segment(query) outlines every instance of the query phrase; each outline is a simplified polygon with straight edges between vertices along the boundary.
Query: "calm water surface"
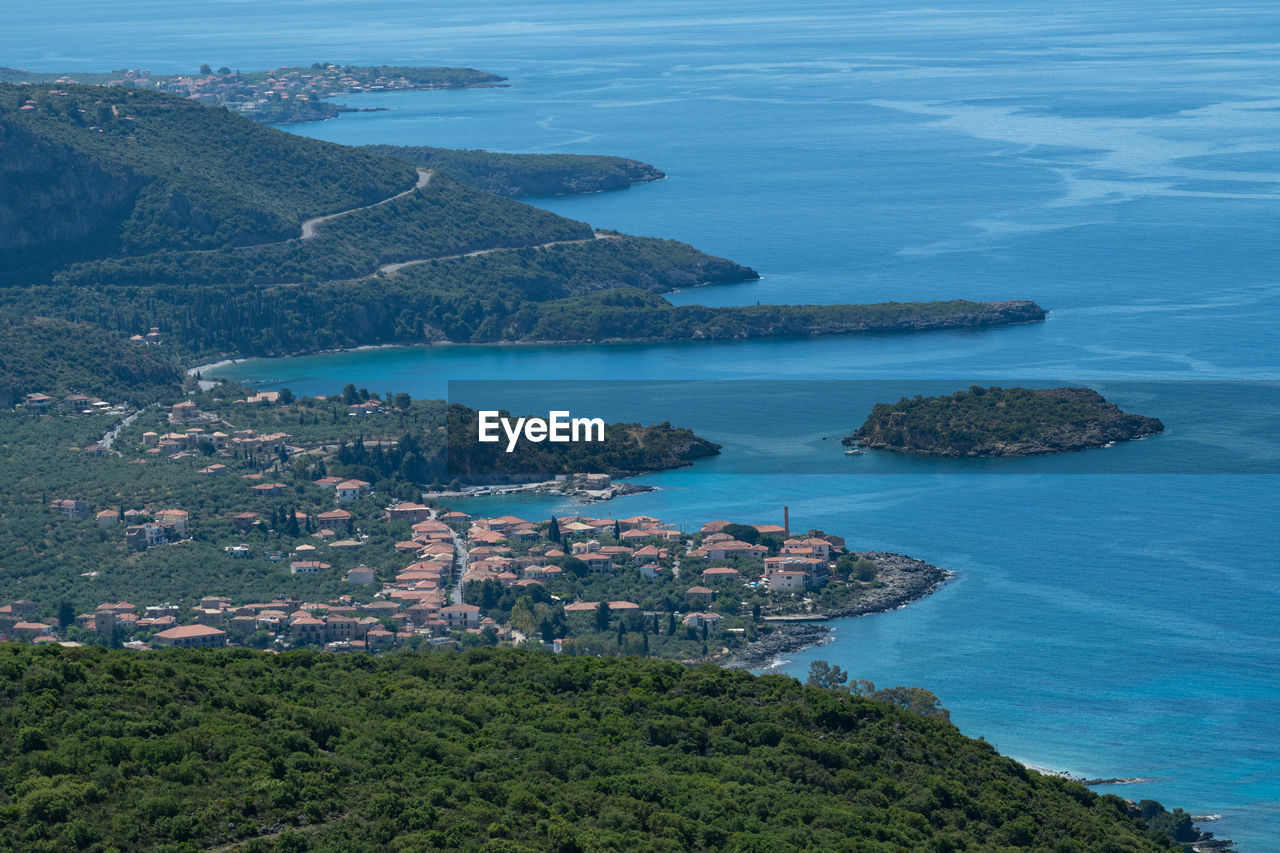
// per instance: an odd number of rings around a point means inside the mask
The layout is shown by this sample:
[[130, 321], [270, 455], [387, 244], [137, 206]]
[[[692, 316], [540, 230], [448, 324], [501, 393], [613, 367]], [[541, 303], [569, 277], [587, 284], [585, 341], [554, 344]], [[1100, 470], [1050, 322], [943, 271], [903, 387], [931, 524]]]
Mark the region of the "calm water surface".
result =
[[[290, 130], [335, 141], [627, 155], [657, 164], [669, 179], [622, 192], [535, 202], [602, 227], [685, 240], [761, 270], [761, 282], [673, 294], [675, 303], [835, 302], [951, 298], [1033, 298], [1053, 312], [1045, 324], [992, 331], [651, 347], [471, 347], [372, 351], [238, 364], [223, 375], [296, 391], [329, 393], [347, 383], [440, 396], [451, 379], [632, 380], [843, 380], [1088, 381], [1171, 426], [1167, 435], [1131, 446], [1008, 470], [875, 462], [883, 476], [856, 476], [820, 442], [861, 417], [859, 394], [777, 396], [745, 420], [718, 400], [658, 393], [606, 402], [618, 414], [651, 409], [711, 436], [735, 452], [692, 469], [645, 478], [663, 490], [614, 502], [604, 512], [656, 514], [690, 526], [714, 517], [776, 522], [787, 504], [796, 524], [843, 532], [856, 547], [905, 551], [958, 572], [955, 582], [906, 610], [838, 623], [832, 644], [794, 656], [781, 669], [802, 676], [812, 658], [826, 657], [879, 684], [921, 684], [939, 693], [960, 728], [1016, 757], [1093, 776], [1151, 777], [1119, 792], [1226, 816], [1215, 828], [1253, 850], [1280, 849], [1280, 539], [1274, 386], [1225, 386], [1226, 380], [1280, 380], [1276, 227], [1280, 171], [1280, 101], [1274, 4], [1185, 2], [948, 4], [711, 2], [686, 4], [328, 2], [211, 0], [173, 15], [170, 3], [57, 0], [10, 10], [0, 38], [0, 63], [31, 68], [193, 70], [202, 62], [248, 69], [321, 59], [355, 63], [466, 64], [510, 76], [511, 89], [347, 97], [349, 105], [393, 107]], [[488, 499], [485, 511], [536, 516], [567, 509], [551, 499]]]

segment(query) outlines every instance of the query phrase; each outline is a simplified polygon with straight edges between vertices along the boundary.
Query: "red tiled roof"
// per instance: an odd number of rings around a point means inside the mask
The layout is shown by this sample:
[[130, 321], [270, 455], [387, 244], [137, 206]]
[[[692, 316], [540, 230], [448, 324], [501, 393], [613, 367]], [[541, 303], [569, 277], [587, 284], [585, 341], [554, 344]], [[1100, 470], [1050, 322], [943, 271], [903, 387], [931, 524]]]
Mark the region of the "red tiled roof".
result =
[[225, 631], [205, 625], [187, 625], [173, 628], [157, 633], [155, 637], [166, 639], [179, 639], [200, 637], [225, 635]]

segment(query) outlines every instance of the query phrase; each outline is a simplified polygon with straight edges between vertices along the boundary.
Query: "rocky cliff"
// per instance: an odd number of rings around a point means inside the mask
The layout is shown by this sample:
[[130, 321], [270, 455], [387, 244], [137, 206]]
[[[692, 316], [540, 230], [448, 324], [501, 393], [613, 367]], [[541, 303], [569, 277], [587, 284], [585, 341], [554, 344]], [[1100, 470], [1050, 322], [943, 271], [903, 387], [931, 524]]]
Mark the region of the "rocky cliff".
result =
[[55, 254], [61, 259], [88, 255], [115, 231], [131, 209], [133, 196], [146, 181], [126, 169], [110, 170], [88, 158], [77, 156], [69, 147], [38, 138], [35, 132], [0, 118], [0, 198], [0, 251], [5, 258], [21, 262], [40, 254]]

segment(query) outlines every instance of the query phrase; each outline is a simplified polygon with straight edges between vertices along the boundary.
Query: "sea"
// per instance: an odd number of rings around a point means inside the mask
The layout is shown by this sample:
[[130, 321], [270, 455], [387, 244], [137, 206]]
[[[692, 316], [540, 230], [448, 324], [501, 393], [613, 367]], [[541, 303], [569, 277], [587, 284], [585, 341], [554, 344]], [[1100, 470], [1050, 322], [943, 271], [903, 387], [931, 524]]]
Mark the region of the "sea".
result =
[[[657, 165], [668, 178], [622, 191], [530, 202], [599, 227], [681, 240], [760, 270], [760, 281], [672, 293], [676, 304], [834, 303], [932, 299], [1033, 299], [1050, 311], [1046, 323], [999, 329], [738, 342], [579, 346], [465, 346], [372, 350], [242, 362], [217, 373], [265, 388], [330, 394], [349, 382], [381, 392], [496, 400], [536, 414], [570, 397], [580, 413], [685, 425], [725, 446], [721, 457], [637, 480], [659, 490], [588, 507], [590, 514], [652, 514], [691, 528], [711, 519], [780, 523], [841, 533], [855, 549], [903, 552], [954, 571], [955, 578], [932, 596], [893, 612], [833, 623], [830, 643], [786, 656], [775, 669], [803, 679], [811, 661], [823, 658], [881, 686], [918, 685], [936, 692], [961, 730], [1020, 760], [1093, 778], [1138, 777], [1143, 783], [1097, 789], [1222, 817], [1208, 827], [1249, 851], [1280, 850], [1280, 265], [1280, 9], [1273, 3], [1146, 0], [926, 4], [907, 0], [635, 2], [441, 0], [208, 0], [176, 11], [162, 0], [52, 0], [6, 9], [0, 64], [40, 70], [194, 72], [202, 62], [247, 70], [316, 62], [470, 66], [509, 77], [510, 88], [359, 95], [341, 99], [352, 107], [384, 107], [286, 130], [331, 141], [631, 156]], [[861, 422], [871, 401], [962, 389], [972, 384], [1089, 384], [1126, 408], [1164, 420], [1162, 436], [1049, 460], [956, 461], [844, 455], [838, 440]], [[502, 495], [470, 501], [468, 511], [540, 518], [582, 509], [559, 499]]]

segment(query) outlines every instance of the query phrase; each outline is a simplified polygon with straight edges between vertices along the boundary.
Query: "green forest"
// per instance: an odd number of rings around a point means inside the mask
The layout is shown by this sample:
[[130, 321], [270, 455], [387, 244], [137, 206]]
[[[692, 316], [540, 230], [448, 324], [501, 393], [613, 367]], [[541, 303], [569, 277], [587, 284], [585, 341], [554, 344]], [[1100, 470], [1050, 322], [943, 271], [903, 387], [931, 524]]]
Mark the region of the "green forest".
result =
[[839, 687], [805, 686], [793, 679], [635, 658], [569, 658], [509, 649], [394, 654], [380, 657], [299, 651], [274, 656], [247, 650], [133, 653], [96, 648], [0, 646], [0, 806], [0, 850], [195, 850], [219, 847], [249, 851], [366, 850], [646, 851], [957, 850], [1154, 851], [1172, 848], [1166, 837], [1147, 828], [1139, 811], [1113, 795], [1098, 796], [1076, 783], [1035, 773], [962, 734], [939, 713], [914, 713], [907, 687], [872, 699]]
[[12, 406], [28, 393], [72, 392], [134, 403], [171, 402], [181, 393], [183, 375], [162, 348], [131, 343], [123, 337], [92, 324], [37, 317], [10, 316], [0, 309], [0, 409]]
[[665, 174], [650, 164], [615, 156], [564, 154], [515, 154], [477, 150], [444, 149], [425, 146], [369, 145], [363, 149], [382, 155], [404, 160], [420, 167], [441, 171], [456, 179], [493, 193], [513, 197], [546, 196], [621, 189], [636, 183], [663, 179]]
[[208, 108], [178, 97], [123, 87], [65, 86], [57, 90], [0, 84], [0, 143], [6, 151], [6, 191], [0, 207], [0, 258], [8, 283], [29, 284], [70, 259], [147, 253], [170, 249], [210, 249], [292, 238], [304, 218], [372, 203], [414, 186], [416, 172], [409, 164], [267, 128], [224, 109]]
[[438, 174], [424, 187], [404, 197], [321, 224], [314, 240], [293, 240], [249, 247], [234, 247], [196, 253], [174, 251], [80, 263], [58, 273], [53, 282], [59, 287], [102, 287], [140, 285], [248, 285], [346, 280], [372, 274], [381, 265], [392, 262], [452, 256], [484, 249], [515, 248], [552, 242], [592, 239], [590, 226], [475, 189]]

